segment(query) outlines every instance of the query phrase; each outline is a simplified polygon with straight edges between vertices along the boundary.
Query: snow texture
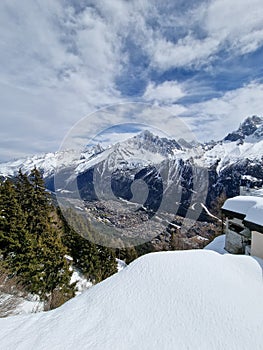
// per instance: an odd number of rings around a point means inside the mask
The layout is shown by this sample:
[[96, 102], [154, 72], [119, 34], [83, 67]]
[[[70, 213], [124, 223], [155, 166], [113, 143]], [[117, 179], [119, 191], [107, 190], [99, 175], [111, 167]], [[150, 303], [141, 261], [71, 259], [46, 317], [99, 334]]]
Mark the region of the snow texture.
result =
[[127, 265], [125, 262], [125, 261], [122, 260], [117, 258], [116, 260], [117, 262], [117, 267], [119, 273], [121, 271], [128, 266]]
[[73, 271], [70, 282], [70, 284], [76, 283], [75, 287], [76, 289], [76, 290], [75, 294], [78, 295], [82, 293], [93, 285], [91, 281], [87, 280], [84, 276], [78, 269], [74, 268]]
[[262, 268], [256, 259], [248, 256], [221, 255], [209, 250], [165, 252], [149, 254], [138, 259], [120, 272], [88, 290], [81, 295], [71, 300], [58, 309], [44, 313], [0, 319], [0, 342], [2, 350], [12, 349], [21, 350], [59, 349], [124, 350], [139, 350], [212, 349], [251, 349], [256, 350], [262, 349], [263, 339], [262, 325], [263, 321], [263, 297]]
[[21, 315], [35, 313], [40, 312], [44, 310], [44, 302], [40, 301], [38, 296], [36, 295], [32, 295], [30, 294], [26, 297], [19, 296], [6, 293], [0, 293], [0, 317], [6, 317], [16, 315]]
[[221, 235], [217, 237], [214, 240], [204, 247], [205, 250], [209, 250], [214, 251], [220, 254], [230, 254], [224, 249], [225, 245], [225, 235]]

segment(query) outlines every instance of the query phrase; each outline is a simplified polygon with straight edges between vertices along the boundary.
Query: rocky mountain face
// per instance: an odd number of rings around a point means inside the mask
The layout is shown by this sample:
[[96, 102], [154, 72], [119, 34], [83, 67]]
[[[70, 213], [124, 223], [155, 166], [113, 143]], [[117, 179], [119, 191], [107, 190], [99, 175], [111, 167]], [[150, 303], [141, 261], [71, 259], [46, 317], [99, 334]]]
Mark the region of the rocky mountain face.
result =
[[[177, 141], [159, 137], [146, 130], [139, 134], [123, 142], [117, 143], [105, 149], [100, 145], [85, 149], [80, 155], [70, 151], [58, 152], [2, 164], [0, 166], [0, 176], [13, 176], [20, 168], [27, 173], [35, 166], [42, 169], [48, 190], [69, 194], [73, 196], [77, 189], [82, 200], [88, 201], [120, 198], [127, 201], [142, 201], [142, 206], [147, 209], [149, 215], [153, 215], [160, 208], [167, 211], [176, 212], [182, 215], [201, 201], [209, 207], [216, 198], [223, 192], [229, 197], [239, 194], [240, 185], [263, 186], [263, 118], [257, 116], [247, 117], [236, 131], [230, 133], [221, 141], [203, 144], [189, 143], [182, 139]], [[54, 186], [54, 175], [56, 169], [56, 178], [58, 184]], [[135, 182], [140, 185], [133, 188]]]
[[251, 188], [263, 186], [263, 117], [253, 116], [244, 120], [244, 121], [237, 130], [227, 135], [224, 140], [216, 143], [210, 151], [206, 152], [206, 158], [211, 157], [216, 160], [210, 167], [209, 171], [211, 179], [211, 184], [208, 199], [208, 203], [221, 192], [224, 191], [228, 197], [231, 197], [239, 194], [240, 186]]
[[[259, 135], [260, 133], [262, 137], [263, 126], [263, 122], [261, 117], [257, 116], [253, 115], [255, 116], [249, 117], [240, 125], [241, 126], [237, 130], [228, 134], [224, 139], [225, 141], [229, 141], [233, 142], [238, 141], [242, 142], [248, 136], [255, 134], [254, 136], [261, 136]], [[260, 131], [259, 133], [257, 132]]]

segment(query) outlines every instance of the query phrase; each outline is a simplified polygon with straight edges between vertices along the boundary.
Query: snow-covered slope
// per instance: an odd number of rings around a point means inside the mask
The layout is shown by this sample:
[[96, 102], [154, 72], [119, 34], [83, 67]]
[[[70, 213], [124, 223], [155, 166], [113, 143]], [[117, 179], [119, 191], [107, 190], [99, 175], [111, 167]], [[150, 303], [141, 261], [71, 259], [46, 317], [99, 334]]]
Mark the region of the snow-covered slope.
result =
[[[237, 130], [231, 133], [223, 140], [204, 144], [188, 143], [182, 139], [176, 141], [154, 135], [146, 130], [127, 140], [110, 145], [105, 149], [98, 144], [92, 147], [86, 147], [81, 153], [73, 150], [66, 150], [58, 152], [0, 164], [0, 176], [13, 176], [21, 168], [23, 172], [29, 173], [34, 166], [42, 170], [46, 181], [47, 189], [61, 194], [70, 193], [74, 194], [79, 193], [82, 199], [88, 201], [100, 198], [119, 198], [130, 200], [132, 195], [130, 188], [135, 179], [142, 179], [152, 190], [147, 204], [151, 205], [158, 200], [157, 195], [153, 199], [153, 194], [160, 194], [161, 185], [167, 195], [173, 192], [185, 194], [180, 204], [184, 209], [188, 207], [192, 191], [197, 189], [191, 187], [194, 180], [200, 179], [208, 193], [197, 200], [209, 207], [222, 192], [226, 193], [227, 197], [232, 197], [240, 194], [240, 185], [261, 188], [263, 184], [263, 117], [252, 116], [246, 119]], [[54, 182], [55, 169], [57, 175]], [[191, 174], [202, 174], [193, 176]]]
[[109, 169], [125, 168], [127, 167], [134, 168], [151, 164], [157, 164], [168, 158], [172, 158], [182, 150], [181, 146], [174, 140], [170, 140], [166, 138], [161, 138], [153, 134], [147, 130], [145, 130], [139, 134], [122, 142], [119, 142], [105, 149], [100, 148], [100, 152], [90, 155], [90, 151], [82, 153], [82, 160], [76, 168], [76, 173], [80, 173], [104, 161]]
[[111, 277], [53, 311], [34, 315], [13, 317], [0, 320], [0, 339], [1, 349], [33, 350], [46, 349], [86, 349], [97, 350], [108, 349], [139, 350], [212, 349], [262, 349], [263, 339], [262, 325], [263, 321], [263, 297], [262, 268], [256, 260], [248, 256], [221, 255], [212, 251], [200, 250], [156, 253], [149, 254], [138, 259], [121, 272]]
[[198, 165], [203, 165], [210, 166], [214, 164], [219, 160], [219, 163], [217, 169], [218, 173], [224, 166], [228, 166], [246, 158], [251, 160], [255, 160], [260, 161], [263, 155], [263, 137], [257, 138], [253, 137], [247, 137], [243, 143], [241, 143], [238, 141], [226, 141], [218, 142], [213, 148], [208, 150], [204, 150], [202, 157], [198, 161]]
[[45, 178], [54, 174], [55, 171], [58, 164], [62, 167], [67, 167], [72, 165], [72, 162], [78, 164], [79, 160], [79, 154], [73, 151], [66, 151], [62, 152], [49, 153], [41, 155], [34, 155], [34, 156], [7, 162], [0, 164], [0, 175], [5, 176], [14, 176], [20, 168], [24, 173], [29, 173], [35, 167], [39, 169], [43, 172]]
[[206, 250], [209, 250], [214, 251], [220, 254], [230, 254], [224, 249], [225, 245], [225, 234], [218, 236], [215, 239], [203, 248]]
[[44, 309], [44, 302], [40, 301], [38, 296], [34, 295], [29, 295], [25, 297], [0, 292], [0, 317], [6, 317], [15, 315], [19, 315], [30, 314], [43, 311]]
[[210, 166], [218, 162], [217, 171], [219, 172], [224, 166], [228, 166], [244, 159], [255, 160], [260, 161], [263, 155], [263, 117], [253, 116], [245, 119], [244, 121], [237, 130], [227, 135], [223, 140], [204, 145], [201, 145], [202, 150], [202, 156], [196, 161], [200, 165]]
[[179, 144], [174, 140], [170, 140], [166, 138], [161, 138], [145, 130], [139, 134], [122, 142], [111, 145], [105, 149], [99, 144], [92, 147], [84, 149], [81, 153], [71, 150], [60, 152], [50, 153], [42, 155], [37, 155], [0, 164], [0, 175], [5, 176], [12, 176], [17, 173], [20, 168], [24, 173], [29, 173], [35, 166], [43, 171], [45, 177], [52, 175], [57, 168], [62, 169], [70, 166], [74, 169], [74, 173], [79, 174], [96, 165], [104, 161], [107, 161], [107, 167], [114, 169], [127, 166], [134, 168], [144, 165], [159, 163], [166, 159], [174, 156], [181, 148]]
[[192, 145], [186, 142], [182, 139], [178, 141], [158, 137], [146, 130], [139, 134], [122, 142], [112, 145], [105, 149], [98, 145], [86, 149], [80, 154], [70, 150], [61, 152], [51, 153], [26, 158], [0, 164], [0, 175], [14, 175], [20, 167], [24, 172], [28, 172], [35, 166], [43, 170], [45, 177], [49, 176], [54, 173], [56, 166], [62, 167], [72, 166], [76, 173], [80, 173], [102, 162], [107, 162], [107, 166], [114, 169], [127, 166], [132, 167], [160, 163], [166, 159], [181, 159], [186, 160], [190, 159], [199, 166], [210, 167], [217, 163], [217, 170], [218, 172], [225, 167], [245, 159], [260, 161], [263, 156], [263, 117], [253, 116], [244, 120], [239, 129], [227, 135], [224, 140], [203, 144], [198, 144]]

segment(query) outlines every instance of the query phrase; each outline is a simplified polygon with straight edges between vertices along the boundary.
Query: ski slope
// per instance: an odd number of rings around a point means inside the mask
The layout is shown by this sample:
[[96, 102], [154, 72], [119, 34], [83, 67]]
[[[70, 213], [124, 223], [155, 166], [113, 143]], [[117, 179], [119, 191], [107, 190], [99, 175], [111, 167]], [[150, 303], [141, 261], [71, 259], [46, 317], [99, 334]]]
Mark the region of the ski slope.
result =
[[60, 349], [123, 350], [139, 350], [212, 349], [262, 349], [263, 339], [262, 325], [263, 321], [263, 297], [262, 268], [258, 261], [248, 256], [221, 255], [209, 250], [166, 252], [148, 254], [136, 260], [126, 268], [53, 311], [25, 316], [18, 316], [0, 319], [0, 338], [1, 350], [13, 349], [20, 350]]

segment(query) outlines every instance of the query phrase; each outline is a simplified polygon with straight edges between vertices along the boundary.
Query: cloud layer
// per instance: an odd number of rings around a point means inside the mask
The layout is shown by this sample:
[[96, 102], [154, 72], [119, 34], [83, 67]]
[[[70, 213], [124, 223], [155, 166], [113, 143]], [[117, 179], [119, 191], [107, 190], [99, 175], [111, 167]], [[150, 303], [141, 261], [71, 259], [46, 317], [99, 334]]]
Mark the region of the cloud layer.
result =
[[[263, 14], [261, 0], [219, 0], [189, 1], [186, 6], [185, 1], [126, 1], [122, 0], [102, 1], [50, 0], [44, 1], [29, 0], [25, 2], [2, 0], [0, 4], [0, 21], [1, 25], [0, 40], [0, 113], [1, 117], [0, 144], [0, 160], [6, 160], [33, 153], [55, 151], [59, 146], [66, 132], [81, 118], [102, 107], [127, 101], [150, 102], [164, 107], [172, 113], [181, 117], [201, 140], [222, 138], [229, 129], [237, 127], [241, 120], [250, 114], [263, 114], [262, 93]], [[142, 123], [149, 121], [149, 117], [141, 113]], [[97, 125], [101, 121], [90, 120]], [[118, 121], [112, 118], [112, 124]]]

